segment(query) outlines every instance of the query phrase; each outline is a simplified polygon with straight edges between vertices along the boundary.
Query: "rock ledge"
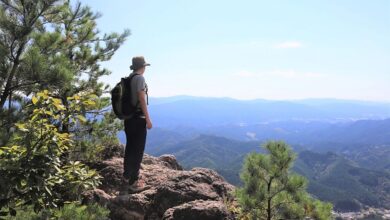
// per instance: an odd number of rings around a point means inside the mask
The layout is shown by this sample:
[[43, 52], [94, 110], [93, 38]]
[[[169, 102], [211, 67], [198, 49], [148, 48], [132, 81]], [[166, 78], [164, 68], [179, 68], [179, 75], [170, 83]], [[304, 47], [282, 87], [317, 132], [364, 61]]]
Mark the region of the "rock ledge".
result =
[[122, 177], [123, 169], [123, 158], [118, 155], [104, 161], [91, 165], [91, 167], [96, 169], [103, 177], [101, 186], [97, 189], [83, 193], [84, 202], [89, 202], [94, 201], [106, 206], [111, 210], [110, 218], [117, 220], [150, 219], [159, 219], [169, 220], [184, 219], [188, 220], [195, 219], [209, 220], [226, 219], [234, 219], [234, 217], [228, 210], [224, 201], [233, 201], [232, 193], [235, 187], [226, 182], [221, 176], [211, 169], [199, 168], [194, 168], [188, 171], [183, 169], [178, 163], [176, 159], [173, 155], [163, 155], [159, 157], [150, 156], [145, 154], [142, 163], [141, 170], [141, 174], [146, 183], [150, 188], [142, 192], [135, 194], [128, 194], [126, 191], [127, 181]]

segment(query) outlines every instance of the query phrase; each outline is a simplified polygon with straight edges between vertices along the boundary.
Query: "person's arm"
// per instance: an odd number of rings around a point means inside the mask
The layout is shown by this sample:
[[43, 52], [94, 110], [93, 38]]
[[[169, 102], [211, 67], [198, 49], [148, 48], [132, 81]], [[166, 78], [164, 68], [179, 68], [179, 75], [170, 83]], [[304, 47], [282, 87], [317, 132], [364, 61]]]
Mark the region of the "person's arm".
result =
[[145, 91], [142, 90], [138, 92], [138, 98], [141, 109], [145, 116], [146, 121], [146, 125], [148, 129], [151, 129], [152, 127], [152, 123], [150, 119], [150, 117], [148, 111], [146, 100], [146, 96]]

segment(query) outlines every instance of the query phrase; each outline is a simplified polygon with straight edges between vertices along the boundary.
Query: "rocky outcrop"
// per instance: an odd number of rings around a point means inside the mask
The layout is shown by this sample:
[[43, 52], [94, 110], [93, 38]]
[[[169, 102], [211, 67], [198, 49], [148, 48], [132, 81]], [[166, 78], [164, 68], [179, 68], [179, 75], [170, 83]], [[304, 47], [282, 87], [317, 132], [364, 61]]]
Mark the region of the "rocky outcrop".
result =
[[227, 219], [231, 218], [228, 211], [223, 203], [207, 200], [195, 200], [169, 209], [165, 211], [163, 218], [165, 220], [197, 220], [201, 219], [204, 220]]
[[234, 187], [228, 183], [218, 174], [213, 170], [202, 168], [194, 168], [191, 170], [183, 170], [173, 155], [165, 155], [158, 157], [153, 157], [148, 155], [144, 155], [141, 170], [141, 175], [149, 189], [139, 193], [133, 194], [129, 194], [126, 189], [127, 185], [126, 180], [122, 177], [123, 169], [123, 158], [115, 156], [99, 163], [90, 166], [98, 170], [103, 177], [102, 184], [99, 188], [92, 191], [88, 191], [83, 194], [85, 202], [95, 201], [108, 207], [111, 211], [111, 218], [116, 220], [141, 219], [164, 219], [168, 220], [179, 219], [214, 219], [233, 219], [234, 217], [228, 210], [226, 206], [226, 201], [233, 201], [232, 193]]

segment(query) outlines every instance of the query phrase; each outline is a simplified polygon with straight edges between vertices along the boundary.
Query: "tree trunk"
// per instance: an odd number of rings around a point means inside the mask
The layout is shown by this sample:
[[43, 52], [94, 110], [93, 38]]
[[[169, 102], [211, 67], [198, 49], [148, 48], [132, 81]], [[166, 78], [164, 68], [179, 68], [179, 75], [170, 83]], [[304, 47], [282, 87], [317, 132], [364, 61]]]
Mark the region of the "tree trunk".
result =
[[267, 220], [271, 220], [272, 218], [271, 201], [272, 203], [271, 190], [271, 186], [273, 178], [271, 177], [268, 183], [267, 190], [268, 194], [267, 205]]
[[8, 76], [7, 80], [3, 93], [0, 98], [0, 111], [4, 109], [4, 105], [5, 105], [7, 99], [11, 93], [12, 91], [12, 85], [11, 87], [12, 81], [15, 75], [20, 62], [20, 57], [24, 49], [26, 42], [23, 42], [20, 46], [18, 50], [15, 58], [13, 64], [12, 68]]
[[1, 94], [0, 101], [0, 111], [4, 109], [5, 104], [8, 98], [11, 93], [11, 86], [12, 80], [15, 74], [17, 67], [19, 63], [19, 60], [15, 61], [12, 69], [8, 77], [5, 88], [4, 89], [3, 94]]
[[271, 213], [272, 215], [271, 210], [271, 198], [269, 198], [267, 202], [267, 220], [271, 220]]
[[[66, 111], [68, 115], [69, 110], [68, 112], [68, 105], [66, 93], [66, 91], [61, 97], [62, 103], [66, 109], [67, 111]], [[69, 132], [69, 122], [65, 120], [62, 123], [61, 130], [62, 128], [62, 132], [67, 133]]]

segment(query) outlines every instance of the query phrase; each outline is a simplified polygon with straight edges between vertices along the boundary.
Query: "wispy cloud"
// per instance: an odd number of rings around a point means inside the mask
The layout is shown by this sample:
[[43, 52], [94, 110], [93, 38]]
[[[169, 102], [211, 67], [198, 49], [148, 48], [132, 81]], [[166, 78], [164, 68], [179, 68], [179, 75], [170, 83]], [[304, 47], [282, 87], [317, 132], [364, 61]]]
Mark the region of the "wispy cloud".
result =
[[297, 41], [289, 41], [279, 42], [279, 43], [267, 41], [257, 40], [247, 40], [249, 41], [237, 42], [222, 43], [218, 46], [225, 48], [252, 48], [268, 48], [285, 49], [289, 49], [300, 48], [304, 46], [303, 42]]
[[274, 48], [282, 49], [295, 48], [299, 48], [303, 46], [303, 44], [301, 42], [297, 41], [287, 41], [285, 42], [284, 42], [274, 45]]
[[314, 72], [300, 72], [293, 70], [275, 70], [270, 72], [269, 71], [268, 75], [279, 76], [279, 77], [288, 78], [320, 78], [325, 76], [325, 75], [320, 73]]
[[233, 76], [247, 78], [256, 78], [271, 77], [275, 77], [293, 79], [302, 79], [306, 78], [307, 79], [322, 78], [326, 76], [326, 75], [321, 73], [315, 72], [301, 72], [293, 70], [277, 70], [260, 72], [256, 72], [246, 71], [245, 70], [234, 73]]
[[253, 78], [258, 76], [260, 74], [253, 73], [255, 72], [245, 71], [240, 71], [233, 74], [233, 76], [235, 76], [247, 78]]

